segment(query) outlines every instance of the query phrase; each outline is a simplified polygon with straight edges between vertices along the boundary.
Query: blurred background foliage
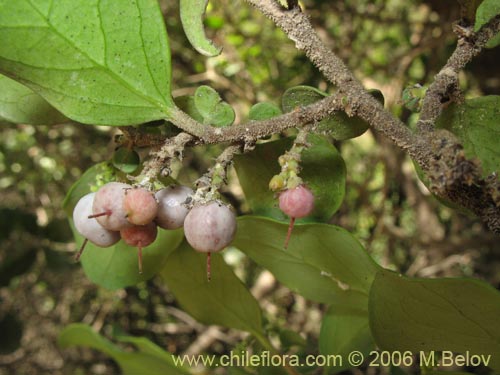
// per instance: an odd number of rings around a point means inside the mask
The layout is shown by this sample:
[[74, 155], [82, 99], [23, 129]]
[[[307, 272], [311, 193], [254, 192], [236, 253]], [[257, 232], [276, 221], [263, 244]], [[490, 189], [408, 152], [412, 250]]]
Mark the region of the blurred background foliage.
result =
[[[72, 322], [84, 322], [108, 335], [115, 329], [147, 337], [172, 353], [226, 353], [236, 345], [245, 345], [243, 334], [216, 327], [204, 327], [180, 310], [165, 285], [157, 279], [120, 291], [107, 291], [90, 283], [72, 257], [76, 249], [61, 205], [67, 190], [92, 164], [112, 158], [116, 129], [72, 124], [41, 126], [1, 123], [0, 128], [0, 353], [0, 374], [113, 374], [119, 371], [114, 363], [97, 352], [81, 349], [61, 351], [55, 342], [61, 328]], [[440, 205], [417, 179], [412, 163], [403, 153], [378, 134], [370, 131], [358, 138], [336, 144], [346, 161], [348, 174], [346, 200], [330, 222], [354, 232], [379, 264], [413, 276], [472, 276], [486, 280], [496, 288], [500, 288], [500, 258], [497, 237], [488, 232], [477, 218], [464, 215]], [[417, 117], [401, 105], [401, 91], [409, 85], [430, 83], [454, 48], [455, 38], [451, 30], [452, 23], [461, 17], [458, 1], [353, 0], [349, 1], [303, 0], [302, 4], [322, 38], [347, 64], [367, 88], [377, 88], [383, 92], [387, 108], [411, 126]], [[210, 2], [206, 19], [207, 34], [224, 49], [220, 56], [208, 59], [196, 53], [190, 46], [181, 28], [176, 1], [161, 0], [170, 39], [173, 59], [174, 97], [193, 93], [198, 85], [211, 85], [235, 108], [238, 122], [246, 120], [250, 106], [260, 101], [279, 102], [282, 92], [295, 85], [306, 84], [331, 93], [334, 89], [281, 32], [268, 20], [242, 0], [215, 0]], [[317, 351], [317, 341], [323, 306], [308, 301], [276, 283], [269, 273], [260, 269], [236, 250], [229, 250], [223, 255], [258, 299], [265, 314], [268, 330], [275, 333], [275, 344], [284, 348], [293, 344], [294, 333], [278, 334], [286, 327], [309, 339], [311, 352]], [[498, 67], [500, 48], [484, 51], [461, 75], [461, 85], [467, 97], [500, 93]], [[193, 182], [208, 166], [221, 148], [213, 147], [188, 150], [184, 164], [176, 167], [177, 178], [186, 183]], [[241, 191], [234, 177], [224, 193], [242, 214], [246, 211]], [[365, 374], [376, 374], [372, 367]]]

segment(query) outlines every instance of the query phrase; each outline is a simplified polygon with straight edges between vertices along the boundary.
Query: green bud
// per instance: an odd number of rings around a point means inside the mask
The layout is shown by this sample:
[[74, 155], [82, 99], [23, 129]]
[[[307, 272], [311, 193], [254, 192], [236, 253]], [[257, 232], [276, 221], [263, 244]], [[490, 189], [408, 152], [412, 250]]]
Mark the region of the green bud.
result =
[[283, 188], [285, 184], [285, 180], [283, 176], [281, 175], [277, 175], [273, 176], [269, 183], [269, 189], [273, 191], [277, 191], [282, 189]]

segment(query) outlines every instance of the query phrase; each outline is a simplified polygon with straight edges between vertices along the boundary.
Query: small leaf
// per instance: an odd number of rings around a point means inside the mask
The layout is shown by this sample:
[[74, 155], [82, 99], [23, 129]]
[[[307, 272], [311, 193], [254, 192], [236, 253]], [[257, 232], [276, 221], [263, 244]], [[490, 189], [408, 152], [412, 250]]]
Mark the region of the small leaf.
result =
[[340, 307], [352, 306], [354, 312], [366, 313], [366, 304], [361, 310], [354, 307], [363, 305], [378, 267], [355, 238], [350, 233], [339, 227], [325, 224], [310, 224], [296, 225], [287, 250], [282, 249], [288, 226], [270, 219], [248, 216], [238, 218], [238, 230], [233, 245], [249, 256], [254, 261], [274, 274], [277, 279], [292, 290], [311, 300], [330, 303], [335, 306], [340, 303]]
[[62, 123], [69, 120], [37, 94], [27, 87], [7, 77], [0, 74], [0, 117], [10, 122], [15, 123], [38, 125], [42, 124], [47, 125]]
[[[317, 124], [317, 130], [329, 135], [338, 140], [344, 140], [360, 136], [369, 128], [369, 124], [357, 117], [350, 117], [344, 112], [340, 111], [324, 119]], [[307, 86], [296, 86], [285, 91], [282, 98], [282, 107], [284, 112], [290, 112], [300, 107], [314, 103], [328, 96], [329, 95], [313, 87]], [[370, 93], [382, 103], [384, 101], [382, 93], [378, 90], [370, 90]]]
[[223, 127], [231, 125], [234, 121], [235, 115], [233, 108], [228, 103], [224, 102], [215, 90], [208, 86], [200, 86], [196, 91], [194, 97], [194, 101], [196, 108], [203, 117], [203, 123], [218, 127]]
[[120, 147], [114, 152], [112, 160], [114, 167], [123, 172], [128, 174], [132, 173], [137, 170], [140, 164], [140, 158], [138, 154], [135, 150], [124, 147]]
[[[143, 249], [143, 275], [138, 272], [137, 249], [127, 245], [122, 241], [108, 248], [100, 248], [89, 242], [86, 246], [81, 258], [81, 263], [86, 274], [93, 282], [109, 289], [116, 289], [136, 284], [151, 278], [162, 268], [169, 254], [182, 242], [183, 236], [182, 230], [168, 231], [160, 229], [156, 240], [150, 245]], [[91, 191], [91, 187], [99, 184], [98, 179], [105, 176], [107, 183], [110, 176], [108, 164], [102, 163], [89, 169], [70, 189], [63, 204], [64, 209], [69, 218], [77, 246], [81, 246], [84, 239], [73, 227], [71, 218], [74, 207], [81, 197]]]
[[191, 117], [202, 124], [204, 122], [204, 118], [197, 108], [195, 104], [195, 101], [194, 96], [190, 95], [185, 95], [187, 96], [182, 96], [175, 98], [175, 101], [179, 108], [189, 115]]
[[133, 352], [124, 350], [100, 335], [85, 324], [70, 324], [61, 332], [58, 339], [58, 343], [60, 347], [65, 348], [76, 346], [82, 346], [92, 348], [100, 351], [113, 358], [118, 364], [122, 371], [122, 375], [133, 375], [137, 374], [146, 375], [186, 375], [190, 372], [181, 365], [175, 365], [171, 354], [164, 351], [159, 347], [145, 338], [139, 338], [128, 336], [121, 337], [119, 341], [128, 342], [134, 344], [138, 350]]
[[[345, 181], [346, 173], [344, 161], [334, 146], [322, 136], [311, 133], [306, 140], [312, 145], [303, 151], [300, 175], [306, 184], [312, 191], [315, 197], [314, 210], [309, 217], [297, 220], [297, 222], [328, 221], [340, 206], [345, 194]], [[269, 142], [257, 145], [254, 151], [243, 155], [235, 156], [235, 168], [246, 198], [253, 214], [268, 216], [288, 222], [289, 218], [284, 215], [278, 206], [276, 194], [269, 189], [269, 182], [273, 176], [280, 172], [280, 167], [278, 161], [279, 156], [291, 147], [293, 140], [289, 138], [277, 141]]]
[[500, 293], [486, 283], [472, 279], [410, 279], [386, 270], [382, 270], [377, 273], [370, 292], [369, 308], [371, 329], [377, 345], [383, 350], [411, 351], [415, 353], [422, 351], [441, 351], [466, 352], [485, 356], [492, 355], [487, 365], [495, 369], [500, 369], [500, 327], [497, 320], [500, 315]]
[[235, 275], [232, 270], [224, 261], [221, 255], [217, 253], [211, 255], [211, 269], [212, 277], [211, 281], [207, 281], [206, 268], [206, 254], [197, 252], [185, 242], [169, 256], [161, 275], [170, 289], [182, 307], [197, 320], [205, 324], [214, 324], [246, 331], [256, 335], [263, 335], [261, 313], [258, 303], [248, 290]]
[[[319, 349], [321, 354], [326, 356], [331, 355], [339, 355], [342, 361], [335, 363], [335, 366], [330, 366], [335, 369], [335, 373], [352, 367], [347, 360], [349, 354], [354, 351], [360, 351], [367, 359], [369, 354], [375, 347], [369, 325], [368, 312], [362, 313], [353, 311], [354, 307], [357, 311], [368, 308], [368, 298], [360, 299], [358, 305], [352, 305], [352, 301], [345, 300], [343, 307], [330, 307], [323, 318], [321, 328], [319, 340]], [[338, 305], [343, 303], [339, 300]]]
[[170, 53], [162, 14], [157, 0], [133, 0], [125, 2], [102, 2], [82, 0], [59, 0], [49, 4], [44, 1], [17, 0], [0, 2], [0, 70], [32, 89], [69, 118], [83, 123], [107, 125], [129, 125], [168, 117], [174, 105], [170, 95], [171, 75]]
[[200, 53], [206, 56], [216, 56], [220, 54], [222, 49], [221, 47], [216, 47], [213, 42], [206, 37], [203, 25], [203, 18], [207, 6], [208, 0], [180, 0], [180, 17], [184, 31], [191, 45]]
[[[476, 18], [474, 28], [475, 31], [477, 31], [492, 18], [500, 14], [500, 2], [497, 0], [484, 0], [477, 9], [476, 14]], [[491, 39], [490, 39], [485, 47], [492, 48], [500, 45], [500, 33], [498, 33]]]
[[500, 172], [500, 149], [497, 142], [500, 138], [500, 129], [498, 126], [498, 119], [500, 116], [500, 96], [485, 96], [467, 100], [461, 105], [451, 104], [442, 114], [438, 119], [436, 126], [440, 128], [444, 128], [455, 134], [459, 139], [464, 147], [465, 154], [468, 158], [477, 157], [481, 161], [484, 177], [494, 172]]
[[267, 102], [262, 102], [256, 104], [252, 106], [249, 112], [249, 120], [265, 120], [273, 117], [278, 116], [282, 113], [279, 107], [271, 103]]

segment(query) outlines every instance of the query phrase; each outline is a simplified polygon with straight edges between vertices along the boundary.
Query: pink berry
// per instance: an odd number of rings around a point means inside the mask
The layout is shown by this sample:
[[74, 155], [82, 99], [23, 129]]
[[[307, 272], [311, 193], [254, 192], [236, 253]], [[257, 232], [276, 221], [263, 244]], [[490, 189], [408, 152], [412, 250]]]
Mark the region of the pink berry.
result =
[[153, 193], [143, 188], [131, 188], [133, 189], [126, 190], [123, 202], [127, 220], [134, 225], [146, 225], [153, 221], [157, 214], [158, 210], [158, 204]]
[[207, 280], [210, 281], [211, 277], [211, 253], [219, 251], [228, 246], [233, 239], [236, 232], [237, 223], [235, 214], [228, 206], [214, 201], [207, 204], [194, 206], [187, 215], [184, 222], [184, 228], [185, 236], [188, 242], [195, 250], [207, 253]]
[[117, 231], [132, 225], [127, 219], [127, 214], [124, 208], [123, 202], [125, 197], [125, 192], [133, 187], [124, 183], [114, 182], [110, 182], [101, 187], [96, 193], [93, 204], [93, 215], [90, 217], [95, 217], [102, 226], [108, 230]]
[[310, 215], [313, 210], [314, 206], [314, 197], [312, 193], [308, 188], [303, 185], [299, 185], [296, 188], [287, 190], [283, 192], [279, 195], [279, 206], [282, 211], [287, 215], [294, 218], [301, 218]]
[[183, 203], [194, 193], [193, 190], [188, 187], [180, 185], [176, 186], [172, 185], [168, 187], [157, 191], [155, 195], [158, 202], [158, 212], [155, 221], [161, 228], [168, 229], [177, 229], [183, 226], [185, 218], [189, 211], [187, 207]]
[[121, 237], [127, 245], [137, 247], [138, 249], [138, 258], [139, 272], [142, 273], [142, 249], [148, 246], [156, 240], [157, 234], [157, 226], [153, 221], [148, 224], [143, 226], [139, 226], [135, 225], [127, 228], [122, 229], [120, 232]]
[[92, 215], [92, 209], [95, 193], [89, 193], [81, 198], [78, 202], [73, 211], [73, 220], [76, 230], [86, 239], [75, 258], [78, 260], [88, 240], [89, 241], [98, 246], [103, 248], [111, 246], [118, 242], [120, 238], [120, 236], [118, 232], [111, 231], [106, 229], [99, 224], [95, 218], [87, 218]]
[[287, 249], [296, 218], [301, 218], [310, 215], [314, 208], [314, 196], [308, 188], [302, 185], [300, 185], [295, 188], [287, 190], [281, 193], [279, 197], [279, 207], [284, 213], [290, 217], [290, 221], [286, 239], [285, 240], [284, 248]]

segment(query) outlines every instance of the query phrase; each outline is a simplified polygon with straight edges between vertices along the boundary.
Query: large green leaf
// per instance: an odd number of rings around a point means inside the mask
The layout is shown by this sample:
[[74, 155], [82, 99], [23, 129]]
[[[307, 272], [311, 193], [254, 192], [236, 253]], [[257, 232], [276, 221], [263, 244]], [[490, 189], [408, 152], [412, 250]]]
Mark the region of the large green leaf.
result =
[[[300, 175], [306, 184], [313, 192], [315, 199], [314, 210], [309, 217], [297, 220], [297, 222], [320, 221], [328, 221], [339, 207], [344, 197], [346, 171], [344, 161], [334, 146], [322, 136], [315, 134], [310, 134], [307, 140], [312, 146], [303, 150]], [[269, 216], [279, 220], [287, 221], [289, 220], [278, 207], [276, 194], [269, 189], [269, 182], [273, 176], [280, 172], [280, 167], [278, 161], [279, 156], [291, 147], [293, 139], [283, 139], [278, 141], [264, 143], [256, 146], [255, 150], [249, 153], [235, 157], [235, 168], [246, 198], [253, 214]]]
[[56, 1], [34, 0], [0, 0], [0, 71], [26, 84], [69, 118], [85, 123], [109, 125], [128, 125], [168, 117], [170, 110], [174, 105], [170, 95], [171, 68], [169, 47], [162, 15], [157, 0], [133, 0], [125, 2], [89, 0], [60, 0]]
[[[477, 31], [492, 18], [500, 14], [500, 1], [496, 0], [484, 0], [477, 9], [476, 14], [476, 18], [474, 28], [475, 31]], [[500, 43], [500, 33], [498, 33], [485, 45], [489, 48], [497, 47]]]
[[[321, 354], [326, 356], [331, 355], [339, 355], [343, 361], [337, 361], [333, 367], [337, 373], [345, 369], [352, 367], [347, 360], [349, 354], [354, 351], [360, 351], [367, 359], [369, 354], [375, 347], [369, 326], [368, 313], [367, 309], [368, 305], [368, 297], [364, 299], [360, 299], [357, 306], [353, 306], [351, 301], [345, 300], [343, 307], [340, 300], [335, 307], [330, 307], [323, 318], [322, 323], [319, 340], [319, 349]], [[359, 310], [365, 309], [364, 314]]]
[[169, 256], [161, 274], [171, 291], [185, 310], [196, 319], [206, 324], [214, 324], [246, 331], [258, 336], [263, 335], [260, 309], [256, 300], [242, 283], [235, 275], [232, 270], [225, 262], [220, 254], [212, 254], [211, 261], [211, 270], [212, 276], [211, 281], [207, 281], [206, 268], [206, 254], [196, 252], [185, 242]]
[[415, 353], [422, 351], [442, 351], [465, 352], [486, 356], [491, 355], [489, 366], [500, 370], [500, 325], [498, 324], [500, 315], [500, 293], [486, 283], [472, 279], [409, 279], [389, 271], [381, 270], [377, 274], [370, 292], [369, 309], [371, 330], [377, 344], [383, 350], [411, 351]]
[[181, 365], [175, 365], [172, 355], [145, 338], [139, 338], [128, 336], [117, 338], [121, 341], [133, 344], [137, 347], [138, 351], [125, 351], [96, 332], [90, 327], [84, 324], [70, 324], [59, 334], [58, 343], [62, 348], [66, 348], [74, 346], [82, 346], [92, 348], [100, 351], [111, 357], [117, 362], [121, 369], [123, 375], [184, 375], [189, 374], [189, 371]]
[[[181, 242], [183, 238], [182, 230], [168, 230], [159, 229], [157, 239], [150, 245], [143, 249], [143, 271], [141, 275], [138, 270], [137, 249], [127, 245], [122, 241], [108, 248], [100, 248], [88, 242], [81, 257], [81, 263], [86, 274], [93, 282], [110, 289], [116, 289], [136, 284], [146, 280], [158, 273], [165, 263], [169, 255]], [[73, 208], [81, 197], [91, 191], [99, 182], [106, 182], [114, 176], [112, 170], [107, 163], [100, 163], [89, 169], [70, 189], [62, 205], [70, 221], [77, 246], [81, 246], [84, 239], [74, 228], [71, 221]]]
[[439, 118], [436, 125], [438, 127], [447, 129], [456, 135], [463, 145], [467, 157], [477, 157], [481, 162], [484, 175], [488, 175], [494, 172], [500, 172], [500, 147], [498, 147], [498, 141], [500, 138], [500, 128], [498, 125], [498, 120], [500, 116], [500, 96], [485, 96], [467, 100], [463, 104], [457, 105], [453, 104], [445, 110]]
[[348, 232], [340, 227], [324, 224], [311, 224], [295, 225], [288, 249], [284, 250], [283, 246], [288, 225], [266, 218], [246, 216], [238, 218], [238, 231], [233, 245], [245, 253], [257, 263], [272, 272], [277, 279], [292, 290], [314, 301], [330, 303], [335, 306], [345, 307], [346, 303], [355, 312], [366, 313], [366, 307], [360, 308], [355, 307], [366, 305], [366, 297], [378, 267], [355, 238]]
[[208, 39], [205, 35], [203, 24], [203, 18], [208, 1], [209, 0], [180, 0], [180, 16], [183, 28], [189, 41], [194, 48], [200, 53], [207, 56], [216, 56], [220, 54], [221, 48], [214, 45], [212, 41]]
[[[338, 140], [344, 140], [360, 136], [369, 128], [369, 124], [358, 117], [350, 117], [344, 112], [339, 111], [331, 115], [320, 121], [317, 125], [317, 130], [329, 135]], [[282, 106], [284, 112], [290, 112], [300, 107], [308, 105], [325, 98], [328, 94], [310, 86], [295, 86], [286, 90], [282, 97]], [[371, 90], [371, 94], [377, 98], [383, 105], [384, 99], [382, 93], [377, 90]]]
[[10, 122], [15, 123], [31, 124], [36, 125], [43, 124], [47, 125], [61, 123], [67, 121], [67, 118], [60, 113], [45, 100], [37, 94], [27, 87], [7, 77], [0, 74], [0, 119], [4, 119]]

